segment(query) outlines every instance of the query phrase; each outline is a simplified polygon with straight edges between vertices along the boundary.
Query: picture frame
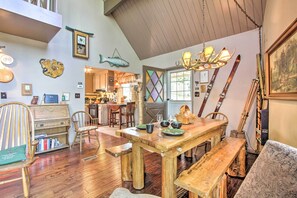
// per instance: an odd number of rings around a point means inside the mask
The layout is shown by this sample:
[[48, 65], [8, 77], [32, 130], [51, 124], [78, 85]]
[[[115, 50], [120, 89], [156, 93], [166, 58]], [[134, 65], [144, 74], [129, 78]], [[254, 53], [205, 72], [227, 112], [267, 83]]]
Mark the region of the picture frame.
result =
[[32, 94], [32, 84], [24, 83], [22, 83], [22, 91], [21, 89], [22, 93], [22, 96], [31, 96]]
[[271, 99], [292, 100], [297, 100], [297, 69], [296, 65], [297, 31], [297, 18], [294, 21], [270, 47], [265, 54], [266, 91], [267, 98]]
[[209, 81], [209, 71], [207, 70], [203, 71], [200, 71], [199, 75], [200, 81], [200, 83], [204, 84], [202, 83], [208, 83]]
[[89, 58], [89, 34], [84, 33], [76, 30], [74, 30], [73, 33], [73, 56], [75, 57], [87, 59]]
[[70, 93], [68, 92], [64, 92], [62, 95], [62, 100], [65, 101], [69, 101], [70, 99]]

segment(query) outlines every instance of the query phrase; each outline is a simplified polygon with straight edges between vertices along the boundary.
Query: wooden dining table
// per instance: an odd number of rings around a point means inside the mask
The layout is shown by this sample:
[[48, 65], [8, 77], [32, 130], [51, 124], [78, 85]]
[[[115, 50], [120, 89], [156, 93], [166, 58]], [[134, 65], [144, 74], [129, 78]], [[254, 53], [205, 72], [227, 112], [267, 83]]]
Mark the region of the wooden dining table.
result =
[[185, 152], [210, 139], [212, 147], [220, 141], [224, 128], [228, 123], [227, 121], [221, 120], [201, 118], [196, 118], [192, 124], [184, 125], [180, 128], [184, 130], [184, 134], [177, 136], [169, 136], [162, 133], [162, 135], [157, 135], [160, 133], [160, 129], [155, 125], [153, 133], [147, 133], [146, 130], [140, 130], [134, 127], [118, 130], [116, 134], [127, 139], [132, 143], [132, 167], [133, 187], [136, 189], [140, 189], [144, 188], [144, 164], [143, 149], [144, 149], [158, 153], [162, 156], [162, 198], [172, 198], [176, 197], [176, 187], [174, 182], [177, 177], [177, 156]]

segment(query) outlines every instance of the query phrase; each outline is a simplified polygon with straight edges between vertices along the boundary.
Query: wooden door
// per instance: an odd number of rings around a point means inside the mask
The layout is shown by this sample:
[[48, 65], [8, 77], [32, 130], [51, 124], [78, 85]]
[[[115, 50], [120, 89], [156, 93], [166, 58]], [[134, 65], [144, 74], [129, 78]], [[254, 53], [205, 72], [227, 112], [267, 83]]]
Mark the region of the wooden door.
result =
[[166, 117], [166, 103], [164, 87], [165, 87], [164, 82], [165, 84], [165, 70], [157, 68], [145, 66], [143, 66], [143, 78], [144, 86], [143, 90], [144, 102], [143, 119], [143, 123], [148, 123], [157, 121], [156, 120], [156, 114], [160, 113], [163, 114], [164, 120]]

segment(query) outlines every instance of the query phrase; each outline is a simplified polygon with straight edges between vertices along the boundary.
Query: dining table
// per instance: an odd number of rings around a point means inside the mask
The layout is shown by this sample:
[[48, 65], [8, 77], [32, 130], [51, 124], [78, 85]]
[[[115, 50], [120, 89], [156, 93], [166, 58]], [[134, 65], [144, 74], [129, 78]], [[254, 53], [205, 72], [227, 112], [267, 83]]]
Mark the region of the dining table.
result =
[[174, 134], [163, 133], [161, 130], [167, 129], [167, 127], [159, 128], [156, 122], [152, 133], [147, 133], [145, 128], [140, 128], [134, 127], [117, 130], [116, 134], [129, 140], [132, 144], [132, 169], [133, 187], [136, 189], [144, 189], [144, 156], [143, 149], [155, 152], [161, 155], [162, 159], [162, 178], [162, 198], [173, 198], [177, 196], [174, 182], [177, 177], [177, 157], [183, 153], [190, 150], [200, 144], [208, 140], [211, 140], [211, 147], [212, 147], [221, 141], [221, 136], [228, 122], [224, 120], [211, 119], [205, 118], [197, 118], [191, 124], [183, 125], [180, 129], [184, 132], [176, 135]]

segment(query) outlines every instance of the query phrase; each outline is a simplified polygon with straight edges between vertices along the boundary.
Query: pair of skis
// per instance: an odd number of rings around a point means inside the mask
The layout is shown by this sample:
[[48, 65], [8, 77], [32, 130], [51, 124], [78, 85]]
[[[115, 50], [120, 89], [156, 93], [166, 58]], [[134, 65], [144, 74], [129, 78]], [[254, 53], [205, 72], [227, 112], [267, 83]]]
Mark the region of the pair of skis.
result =
[[[238, 67], [242, 56], [238, 55], [233, 66], [228, 78], [224, 87], [222, 93], [221, 93], [215, 109], [214, 112], [218, 112], [225, 98], [229, 87], [232, 81]], [[201, 117], [203, 111], [209, 96], [213, 86], [216, 78], [219, 71], [219, 69], [215, 69], [214, 73], [208, 86], [207, 85], [207, 90], [203, 101], [198, 114], [198, 117]], [[216, 115], [215, 113], [212, 118], [213, 119], [215, 119]]]

